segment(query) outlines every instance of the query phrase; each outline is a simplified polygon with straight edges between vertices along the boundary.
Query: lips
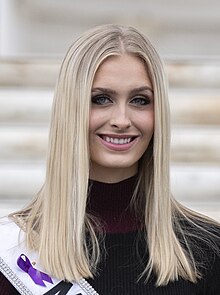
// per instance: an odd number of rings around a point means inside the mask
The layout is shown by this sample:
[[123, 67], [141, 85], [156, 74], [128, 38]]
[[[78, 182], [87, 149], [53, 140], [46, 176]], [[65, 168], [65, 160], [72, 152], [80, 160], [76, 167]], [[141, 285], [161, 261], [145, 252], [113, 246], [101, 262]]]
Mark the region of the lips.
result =
[[108, 148], [112, 150], [123, 151], [130, 149], [131, 147], [135, 142], [135, 139], [139, 136], [125, 135], [105, 135], [101, 134], [103, 135], [98, 135], [100, 138], [102, 143]]

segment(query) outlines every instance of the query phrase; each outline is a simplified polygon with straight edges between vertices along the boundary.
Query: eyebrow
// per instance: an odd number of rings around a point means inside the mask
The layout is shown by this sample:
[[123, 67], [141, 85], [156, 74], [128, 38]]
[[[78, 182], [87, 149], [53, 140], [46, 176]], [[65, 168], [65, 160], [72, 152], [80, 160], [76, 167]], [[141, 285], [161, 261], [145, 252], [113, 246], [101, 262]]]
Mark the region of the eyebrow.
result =
[[118, 93], [117, 92], [111, 89], [107, 88], [98, 87], [96, 88], [92, 88], [92, 92], [102, 92], [114, 95]]
[[[96, 87], [97, 88], [92, 88], [92, 92], [102, 92], [114, 95], [118, 94], [117, 93], [116, 91], [108, 88]], [[139, 87], [132, 89], [130, 93], [132, 94], [135, 93], [145, 91], [150, 91], [153, 95], [153, 89], [148, 86], [141, 86], [143, 87]]]

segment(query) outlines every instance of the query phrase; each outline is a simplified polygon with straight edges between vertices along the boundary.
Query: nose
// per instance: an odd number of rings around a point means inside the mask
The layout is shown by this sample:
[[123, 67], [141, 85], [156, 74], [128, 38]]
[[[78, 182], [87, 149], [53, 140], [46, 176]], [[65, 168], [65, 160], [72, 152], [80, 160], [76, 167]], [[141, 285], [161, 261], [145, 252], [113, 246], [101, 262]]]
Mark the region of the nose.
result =
[[125, 130], [131, 127], [131, 120], [128, 112], [125, 107], [121, 107], [117, 106], [113, 112], [110, 120], [110, 125], [115, 129], [121, 130]]

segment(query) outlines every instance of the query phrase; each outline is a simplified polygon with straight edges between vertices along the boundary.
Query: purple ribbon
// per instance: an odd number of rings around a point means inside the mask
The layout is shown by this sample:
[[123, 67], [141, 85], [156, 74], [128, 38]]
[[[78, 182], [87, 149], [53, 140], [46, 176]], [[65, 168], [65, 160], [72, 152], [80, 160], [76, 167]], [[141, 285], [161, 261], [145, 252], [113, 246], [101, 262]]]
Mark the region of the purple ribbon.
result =
[[53, 282], [50, 276], [45, 273], [38, 270], [33, 267], [30, 261], [26, 255], [22, 254], [21, 254], [17, 260], [17, 265], [25, 272], [31, 277], [35, 284], [43, 286], [46, 286], [44, 282], [42, 281], [46, 281], [52, 284], [53, 284]]

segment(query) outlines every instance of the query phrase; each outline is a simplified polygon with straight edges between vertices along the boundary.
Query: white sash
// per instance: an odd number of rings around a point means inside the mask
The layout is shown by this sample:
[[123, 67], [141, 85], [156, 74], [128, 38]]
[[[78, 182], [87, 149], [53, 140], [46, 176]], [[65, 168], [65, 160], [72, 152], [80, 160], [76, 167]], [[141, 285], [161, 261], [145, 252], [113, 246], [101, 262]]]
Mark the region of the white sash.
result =
[[55, 295], [61, 294], [76, 295], [99, 295], [86, 280], [82, 278], [79, 282], [71, 282], [73, 284], [67, 293], [63, 293], [59, 290], [55, 293], [51, 290], [60, 283], [61, 285], [61, 281], [55, 278], [52, 278], [53, 284], [44, 281], [46, 287], [35, 284], [29, 275], [17, 266], [17, 259], [21, 254], [25, 254], [29, 258], [32, 263], [34, 262], [33, 267], [40, 271], [44, 271], [41, 267], [38, 262], [38, 256], [36, 252], [30, 251], [27, 250], [24, 243], [24, 233], [16, 224], [12, 222], [7, 219], [2, 219], [0, 226], [0, 270], [3, 274], [18, 291], [22, 295], [42, 295], [50, 291]]

